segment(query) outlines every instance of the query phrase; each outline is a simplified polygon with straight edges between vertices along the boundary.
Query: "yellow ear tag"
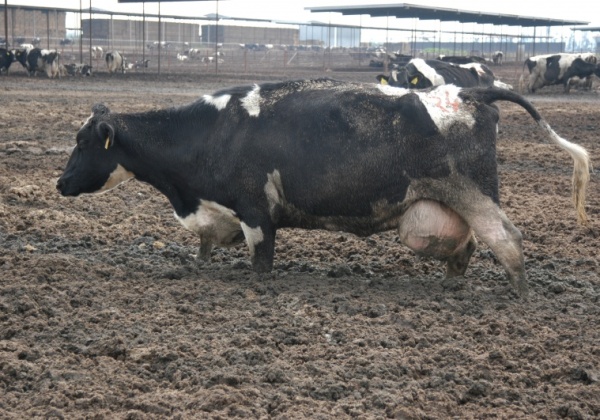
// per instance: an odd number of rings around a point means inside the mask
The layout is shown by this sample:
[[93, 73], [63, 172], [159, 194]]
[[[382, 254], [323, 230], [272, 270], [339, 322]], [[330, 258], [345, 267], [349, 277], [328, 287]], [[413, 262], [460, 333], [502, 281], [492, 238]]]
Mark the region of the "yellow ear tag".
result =
[[414, 77], [411, 81], [411, 84], [416, 85], [418, 82], [418, 77]]
[[105, 148], [107, 151], [110, 145], [110, 139], [108, 136], [106, 139], [105, 146]]
[[382, 78], [380, 82], [382, 85], [388, 85], [388, 81], [387, 80]]

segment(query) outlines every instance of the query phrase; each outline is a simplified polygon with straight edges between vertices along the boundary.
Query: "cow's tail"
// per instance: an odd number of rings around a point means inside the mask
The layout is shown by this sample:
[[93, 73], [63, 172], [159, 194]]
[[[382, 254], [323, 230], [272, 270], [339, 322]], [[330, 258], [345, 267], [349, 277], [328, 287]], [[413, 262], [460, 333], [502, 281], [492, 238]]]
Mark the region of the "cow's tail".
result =
[[588, 221], [585, 209], [586, 188], [590, 178], [590, 160], [589, 155], [586, 149], [559, 136], [542, 117], [535, 107], [527, 100], [522, 96], [509, 90], [493, 88], [472, 88], [463, 90], [463, 91], [476, 100], [487, 104], [491, 104], [497, 101], [508, 101], [519, 105], [527, 111], [537, 123], [548, 135], [552, 142], [568, 152], [574, 160], [573, 181], [573, 200], [577, 213], [579, 223], [586, 226]]

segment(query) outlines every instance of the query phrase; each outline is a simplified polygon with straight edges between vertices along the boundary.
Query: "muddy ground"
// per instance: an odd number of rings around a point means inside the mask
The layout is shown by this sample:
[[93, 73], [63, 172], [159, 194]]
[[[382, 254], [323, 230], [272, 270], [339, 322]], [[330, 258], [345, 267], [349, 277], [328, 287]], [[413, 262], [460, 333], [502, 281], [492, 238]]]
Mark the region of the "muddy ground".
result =
[[[178, 418], [332, 418], [467, 419], [498, 418], [591, 419], [600, 417], [600, 182], [594, 172], [588, 192], [589, 228], [578, 227], [571, 199], [572, 160], [564, 151], [544, 141], [543, 133], [519, 107], [502, 103], [498, 148], [502, 208], [523, 234], [530, 297], [520, 300], [509, 288], [503, 271], [486, 245], [480, 244], [464, 279], [445, 281], [442, 263], [417, 259], [392, 232], [361, 238], [348, 234], [317, 231], [283, 230], [278, 234], [274, 275], [260, 281], [250, 270], [246, 246], [214, 250], [210, 265], [199, 266], [195, 259], [199, 240], [179, 226], [166, 199], [147, 185], [132, 181], [102, 195], [63, 199], [55, 190], [55, 181], [64, 168], [77, 131], [95, 102], [104, 102], [115, 112], [140, 111], [182, 104], [226, 86], [269, 79], [317, 76], [372, 81], [376, 72], [263, 75], [132, 75], [51, 80], [15, 72], [0, 79], [0, 418], [131, 419]], [[588, 148], [596, 167], [600, 166], [600, 96], [597, 91], [563, 95], [559, 89], [546, 88], [530, 98], [559, 134]], [[517, 68], [494, 68], [507, 82], [516, 83]]]

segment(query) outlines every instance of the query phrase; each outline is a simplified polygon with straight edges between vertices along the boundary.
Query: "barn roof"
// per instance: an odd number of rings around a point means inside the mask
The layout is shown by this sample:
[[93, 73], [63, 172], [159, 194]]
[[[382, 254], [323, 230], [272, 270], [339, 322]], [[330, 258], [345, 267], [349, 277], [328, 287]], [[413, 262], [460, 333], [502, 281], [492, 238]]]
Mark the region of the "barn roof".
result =
[[571, 30], [576, 31], [581, 31], [596, 32], [600, 32], [600, 26], [587, 26], [583, 27], [572, 27]]
[[533, 17], [505, 14], [489, 13], [474, 11], [427, 6], [404, 3], [394, 4], [374, 4], [362, 5], [305, 7], [305, 9], [314, 12], [336, 12], [345, 15], [368, 15], [376, 17], [417, 18], [421, 20], [428, 20], [451, 21], [463, 23], [472, 23], [519, 26], [525, 27], [544, 26], [579, 25], [586, 25], [590, 22], [546, 18], [537, 16]]

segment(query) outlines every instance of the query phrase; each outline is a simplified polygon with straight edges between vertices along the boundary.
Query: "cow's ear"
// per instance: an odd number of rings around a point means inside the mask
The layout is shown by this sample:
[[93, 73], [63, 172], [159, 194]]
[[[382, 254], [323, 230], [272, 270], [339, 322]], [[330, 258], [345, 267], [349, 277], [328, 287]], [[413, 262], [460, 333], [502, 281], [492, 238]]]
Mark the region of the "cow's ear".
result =
[[92, 107], [92, 112], [94, 116], [101, 116], [109, 114], [110, 112], [109, 108], [104, 105], [105, 104], [100, 103], [96, 104]]
[[376, 78], [379, 82], [380, 84], [385, 85], [389, 84], [388, 80], [390, 79], [387, 76], [383, 75], [379, 74], [381, 75], [377, 75]]
[[101, 137], [104, 141], [104, 147], [107, 151], [114, 143], [115, 132], [113, 126], [108, 123], [103, 121], [98, 124], [97, 129]]

